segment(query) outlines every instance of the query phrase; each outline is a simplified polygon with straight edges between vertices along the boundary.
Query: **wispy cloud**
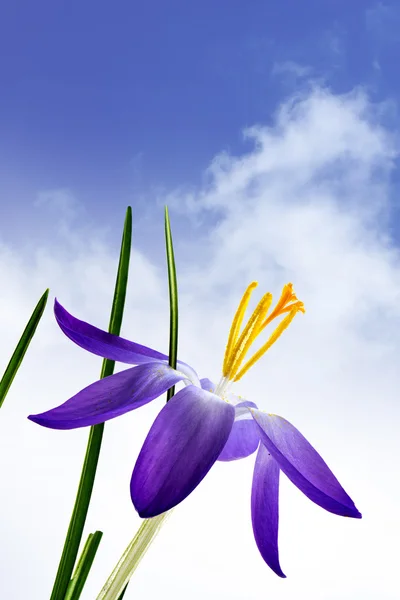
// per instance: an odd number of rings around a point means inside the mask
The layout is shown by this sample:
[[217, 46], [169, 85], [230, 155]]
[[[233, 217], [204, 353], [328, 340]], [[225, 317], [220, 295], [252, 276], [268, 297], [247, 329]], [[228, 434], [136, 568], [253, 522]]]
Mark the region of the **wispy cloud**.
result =
[[69, 221], [76, 217], [77, 213], [82, 207], [82, 206], [70, 189], [59, 188], [61, 189], [52, 189], [40, 191], [37, 195], [36, 201], [34, 203], [36, 207], [44, 207], [49, 209], [54, 212], [57, 216], [61, 217]]
[[367, 31], [382, 43], [394, 42], [400, 40], [400, 34], [399, 30], [400, 22], [400, 10], [398, 4], [393, 2], [378, 2], [373, 6], [365, 11], [365, 20]]
[[312, 71], [311, 67], [300, 64], [294, 61], [275, 62], [272, 69], [272, 75], [285, 75], [297, 79], [301, 79], [305, 77], [309, 77]]

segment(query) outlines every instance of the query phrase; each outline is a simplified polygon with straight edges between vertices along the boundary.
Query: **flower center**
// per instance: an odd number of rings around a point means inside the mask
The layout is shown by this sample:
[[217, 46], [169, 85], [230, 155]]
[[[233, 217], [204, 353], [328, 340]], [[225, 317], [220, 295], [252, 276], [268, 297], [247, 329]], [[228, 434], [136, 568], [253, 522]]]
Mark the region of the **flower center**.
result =
[[[230, 331], [226, 348], [223, 365], [223, 388], [230, 382], [236, 382], [256, 363], [275, 342], [289, 325], [298, 311], [305, 312], [303, 302], [299, 301], [293, 291], [293, 286], [290, 282], [284, 286], [279, 301], [267, 318], [267, 314], [272, 304], [272, 293], [266, 293], [261, 299], [241, 333], [240, 329], [253, 291], [257, 286], [257, 282], [252, 282], [246, 290], [235, 314]], [[244, 359], [255, 340], [269, 323], [282, 314], [286, 314], [265, 343], [244, 363]]]

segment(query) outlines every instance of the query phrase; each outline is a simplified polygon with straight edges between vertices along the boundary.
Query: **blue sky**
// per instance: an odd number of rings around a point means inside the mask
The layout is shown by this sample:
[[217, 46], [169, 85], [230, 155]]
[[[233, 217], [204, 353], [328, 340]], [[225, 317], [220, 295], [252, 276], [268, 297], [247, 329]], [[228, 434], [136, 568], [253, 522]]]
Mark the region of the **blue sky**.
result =
[[[268, 290], [278, 297], [284, 284], [291, 281], [306, 310], [233, 391], [292, 422], [316, 447], [363, 514], [363, 520], [341, 519], [312, 504], [282, 475], [279, 539], [280, 559], [288, 580], [279, 580], [260, 558], [251, 530], [249, 498], [254, 459], [216, 466], [189, 498], [178, 507], [141, 566], [126, 597], [163, 597], [223, 600], [293, 600], [398, 600], [398, 540], [400, 536], [398, 458], [400, 319], [399, 184], [400, 129], [398, 67], [400, 19], [399, 3], [350, 0], [189, 2], [12, 2], [0, 7], [0, 369], [5, 366], [38, 297], [50, 286], [49, 306], [0, 414], [2, 492], [0, 520], [0, 597], [40, 600], [49, 593], [70, 514], [87, 438], [86, 429], [62, 432], [41, 428], [25, 418], [58, 405], [98, 378], [101, 360], [73, 345], [57, 328], [51, 308], [55, 295], [74, 316], [107, 328], [125, 206], [133, 205], [133, 250], [122, 336], [167, 352], [169, 314], [163, 231], [163, 204], [169, 205], [178, 273], [180, 317], [179, 358], [195, 367], [199, 375], [218, 382], [231, 318], [249, 281], [258, 280], [257, 299]], [[103, 529], [104, 537], [82, 600], [93, 600], [140, 523], [129, 497], [129, 479], [141, 445], [165, 399], [108, 422], [86, 532]]]
[[[319, 80], [339, 94], [364, 85], [373, 100], [397, 101], [399, 93], [397, 70], [400, 16], [396, 3], [336, 0], [299, 2], [295, 0], [266, 1], [194, 2], [74, 2], [64, 3], [39, 0], [34, 3], [16, 1], [2, 7], [0, 23], [0, 133], [0, 200], [7, 220], [23, 209], [33, 222], [42, 221], [44, 215], [33, 210], [34, 201], [40, 191], [66, 189], [100, 221], [113, 212], [119, 220], [126, 204], [150, 204], [157, 193], [179, 186], [200, 184], [203, 172], [214, 155], [225, 149], [236, 154], [248, 148], [242, 137], [243, 128], [259, 123], [268, 124], [282, 99], [303, 88], [312, 80]], [[389, 118], [397, 123], [397, 111], [394, 106]]]

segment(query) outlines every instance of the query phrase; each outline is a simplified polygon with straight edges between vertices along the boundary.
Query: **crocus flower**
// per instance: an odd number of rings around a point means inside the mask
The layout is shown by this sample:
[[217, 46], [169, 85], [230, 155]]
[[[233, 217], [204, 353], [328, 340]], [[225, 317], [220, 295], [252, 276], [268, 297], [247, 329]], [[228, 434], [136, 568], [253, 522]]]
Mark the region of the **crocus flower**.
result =
[[[285, 577], [279, 564], [278, 545], [278, 508], [279, 476], [281, 471], [311, 500], [329, 512], [348, 517], [361, 518], [361, 514], [319, 454], [296, 428], [283, 418], [260, 410], [254, 403], [234, 395], [230, 389], [265, 353], [288, 326], [299, 311], [304, 313], [304, 307], [294, 294], [292, 283], [284, 286], [281, 297], [273, 311], [267, 316], [272, 303], [272, 294], [264, 294], [241, 333], [241, 328], [250, 297], [257, 283], [253, 282], [248, 287], [235, 314], [227, 343], [220, 382], [216, 386], [208, 379], [199, 379], [194, 369], [179, 360], [175, 370], [169, 366], [167, 356], [157, 351], [103, 331], [72, 316], [56, 300], [55, 315], [61, 330], [79, 346], [97, 355], [136, 366], [93, 383], [61, 405], [46, 412], [28, 417], [42, 426], [57, 429], [70, 429], [97, 424], [131, 411], [153, 400], [182, 380], [185, 384], [162, 409], [152, 425], [135, 464], [131, 481], [131, 499], [141, 518], [150, 518], [169, 510], [186, 498], [199, 484], [217, 460], [228, 461], [244, 458], [258, 451], [255, 463], [251, 497], [251, 511], [254, 536], [262, 557], [277, 575]], [[249, 349], [268, 324], [281, 315], [285, 316], [264, 344], [245, 362]]]

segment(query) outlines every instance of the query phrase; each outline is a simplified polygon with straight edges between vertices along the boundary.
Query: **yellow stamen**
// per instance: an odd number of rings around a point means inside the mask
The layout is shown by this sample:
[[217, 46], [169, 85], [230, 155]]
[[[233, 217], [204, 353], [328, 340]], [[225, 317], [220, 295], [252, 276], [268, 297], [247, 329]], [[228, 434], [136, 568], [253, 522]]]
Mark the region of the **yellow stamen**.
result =
[[241, 364], [251, 345], [258, 335], [262, 326], [262, 323], [269, 309], [272, 302], [272, 295], [267, 292], [262, 298], [255, 309], [243, 331], [232, 350], [227, 363], [226, 372], [222, 372], [225, 376], [232, 380], [239, 369]]
[[245, 292], [237, 310], [235, 314], [229, 334], [228, 341], [225, 353], [223, 368], [224, 374], [227, 369], [227, 364], [233, 348], [237, 340], [238, 334], [243, 321], [244, 315], [248, 306], [252, 292], [257, 286], [259, 282], [253, 281], [248, 287]]
[[[293, 285], [290, 283], [284, 286], [281, 296], [276, 306], [268, 318], [266, 316], [272, 302], [272, 295], [268, 293], [264, 295], [253, 312], [248, 322], [239, 337], [239, 331], [243, 321], [245, 312], [248, 306], [251, 295], [258, 282], [252, 282], [246, 290], [234, 317], [230, 331], [223, 364], [223, 376], [230, 381], [238, 381], [276, 341], [291, 322], [298, 311], [305, 312], [303, 303], [299, 301], [293, 291]], [[240, 368], [247, 353], [254, 341], [265, 327], [275, 318], [286, 313], [289, 313], [280, 323], [264, 345]]]
[[298, 311], [295, 307], [280, 323], [265, 344], [248, 360], [240, 371], [234, 377], [233, 381], [238, 381], [267, 351], [275, 342], [279, 338], [283, 332], [289, 325]]
[[[266, 320], [263, 325], [263, 328], [267, 326], [273, 319], [282, 314], [286, 312], [290, 312], [295, 306], [298, 306], [298, 310], [305, 312], [302, 302], [298, 300], [293, 290], [293, 284], [289, 283], [284, 286], [280, 299], [271, 314]], [[293, 300], [293, 304], [289, 305], [287, 304]]]

